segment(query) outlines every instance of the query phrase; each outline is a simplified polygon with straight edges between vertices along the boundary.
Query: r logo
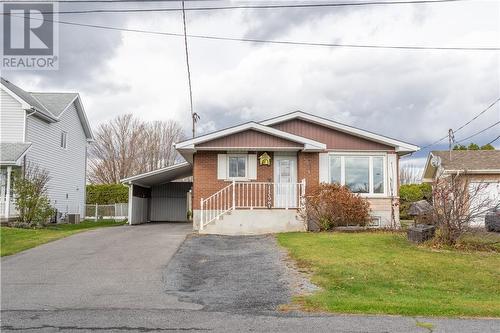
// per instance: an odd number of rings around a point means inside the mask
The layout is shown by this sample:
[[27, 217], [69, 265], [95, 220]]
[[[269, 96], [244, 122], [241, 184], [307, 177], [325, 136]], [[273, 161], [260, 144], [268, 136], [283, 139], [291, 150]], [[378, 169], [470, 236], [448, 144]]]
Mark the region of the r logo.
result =
[[54, 26], [53, 17], [54, 5], [51, 3], [4, 3], [3, 10], [4, 15], [3, 24], [3, 56], [50, 56], [54, 55]]

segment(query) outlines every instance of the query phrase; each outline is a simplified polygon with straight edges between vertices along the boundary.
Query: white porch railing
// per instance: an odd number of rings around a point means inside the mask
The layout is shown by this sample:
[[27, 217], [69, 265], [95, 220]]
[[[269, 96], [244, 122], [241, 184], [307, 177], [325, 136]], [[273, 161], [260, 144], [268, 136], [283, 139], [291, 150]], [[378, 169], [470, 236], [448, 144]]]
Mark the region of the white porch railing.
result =
[[205, 199], [201, 198], [200, 203], [200, 230], [203, 230], [205, 226], [231, 211], [237, 209], [252, 209], [256, 208], [260, 209], [264, 208], [271, 209], [279, 208], [284, 209], [297, 209], [302, 207], [305, 194], [305, 189], [306, 183], [304, 178], [301, 183], [283, 183], [261, 182], [234, 182]]

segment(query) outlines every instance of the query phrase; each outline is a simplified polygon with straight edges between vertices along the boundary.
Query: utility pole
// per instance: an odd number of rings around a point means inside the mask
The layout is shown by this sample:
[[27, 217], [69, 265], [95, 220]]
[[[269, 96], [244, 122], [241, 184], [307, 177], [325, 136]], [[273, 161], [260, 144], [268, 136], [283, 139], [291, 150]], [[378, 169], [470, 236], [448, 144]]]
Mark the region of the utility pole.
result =
[[196, 135], [196, 123], [200, 118], [198, 114], [194, 112], [193, 105], [192, 88], [190, 68], [189, 59], [188, 45], [187, 40], [186, 15], [185, 10], [185, 4], [184, 0], [182, 0], [182, 6], [183, 28], [184, 34], [185, 52], [186, 58], [187, 72], [189, 91], [190, 106], [190, 110], [192, 121], [192, 137], [194, 138]]
[[452, 145], [454, 142], [455, 141], [453, 129], [449, 129], [448, 133], [449, 145], [449, 158], [451, 162], [452, 156]]

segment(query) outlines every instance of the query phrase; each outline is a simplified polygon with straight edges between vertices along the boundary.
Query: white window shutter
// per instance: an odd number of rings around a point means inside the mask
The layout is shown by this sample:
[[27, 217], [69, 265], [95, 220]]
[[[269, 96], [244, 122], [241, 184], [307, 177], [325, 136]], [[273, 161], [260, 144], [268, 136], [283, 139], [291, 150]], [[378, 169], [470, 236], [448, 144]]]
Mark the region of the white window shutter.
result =
[[395, 154], [389, 154], [387, 155], [388, 167], [388, 190], [387, 192], [389, 196], [398, 196], [398, 176], [399, 178], [398, 172], [397, 155]]
[[252, 180], [256, 180], [257, 178], [257, 155], [255, 154], [249, 154], [248, 157], [247, 162], [248, 160], [248, 171], [247, 175], [248, 179]]
[[319, 153], [319, 182], [322, 183], [329, 183], [329, 154], [327, 153]]
[[225, 154], [218, 154], [217, 157], [218, 157], [217, 170], [217, 177], [219, 180], [223, 180], [227, 179], [227, 155]]

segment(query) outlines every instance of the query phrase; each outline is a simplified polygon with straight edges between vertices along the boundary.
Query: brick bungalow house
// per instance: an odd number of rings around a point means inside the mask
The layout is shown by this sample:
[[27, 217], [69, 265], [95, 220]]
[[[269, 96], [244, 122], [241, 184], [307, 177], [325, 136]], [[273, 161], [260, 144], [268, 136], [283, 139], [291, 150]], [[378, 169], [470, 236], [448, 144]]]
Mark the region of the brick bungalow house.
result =
[[[384, 226], [399, 222], [398, 203], [398, 181], [399, 157], [417, 151], [418, 146], [299, 111], [259, 122], [250, 122], [174, 144], [176, 148], [187, 162], [132, 177], [123, 180], [129, 187], [129, 224], [136, 224], [154, 221], [185, 221], [192, 210], [193, 229], [201, 233], [230, 234], [252, 234], [306, 230], [306, 225], [296, 213], [303, 203], [303, 198], [316, 186], [323, 182], [347, 185], [352, 191], [368, 199], [371, 205], [372, 222], [374, 226]], [[192, 175], [192, 182], [177, 181]]]

